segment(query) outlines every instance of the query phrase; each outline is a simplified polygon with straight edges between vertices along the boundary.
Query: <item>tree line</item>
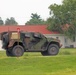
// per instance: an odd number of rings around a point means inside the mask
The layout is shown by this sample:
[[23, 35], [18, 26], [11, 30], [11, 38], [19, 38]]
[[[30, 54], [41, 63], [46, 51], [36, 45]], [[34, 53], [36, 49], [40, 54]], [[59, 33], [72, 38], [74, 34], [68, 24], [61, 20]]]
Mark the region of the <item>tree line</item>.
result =
[[7, 18], [4, 23], [4, 21], [3, 21], [1, 17], [0, 18], [0, 25], [18, 25], [18, 21], [17, 23], [14, 17]]
[[[40, 14], [39, 16], [37, 13], [32, 13], [31, 15], [31, 19], [24, 24], [27, 25], [37, 25], [41, 24], [39, 25], [46, 24], [46, 20], [45, 22], [42, 18], [41, 20]], [[15, 19], [14, 17], [7, 18], [4, 23], [4, 21], [3, 21], [1, 17], [0, 18], [0, 25], [18, 25], [18, 23]]]

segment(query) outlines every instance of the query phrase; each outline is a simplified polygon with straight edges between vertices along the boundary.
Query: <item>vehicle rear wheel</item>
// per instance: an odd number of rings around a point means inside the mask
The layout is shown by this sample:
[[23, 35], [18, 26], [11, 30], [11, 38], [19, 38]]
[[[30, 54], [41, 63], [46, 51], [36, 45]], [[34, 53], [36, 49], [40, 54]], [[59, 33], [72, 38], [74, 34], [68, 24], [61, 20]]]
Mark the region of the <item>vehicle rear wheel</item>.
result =
[[9, 56], [13, 56], [13, 55], [10, 51], [6, 50], [6, 55]]
[[19, 57], [23, 55], [24, 53], [24, 48], [21, 46], [19, 45], [18, 45], [14, 46], [14, 48], [12, 50], [12, 54], [17, 57]]
[[48, 55], [47, 51], [44, 51], [40, 53], [44, 56], [47, 56]]
[[51, 44], [48, 49], [48, 54], [51, 55], [57, 55], [59, 51], [59, 49], [58, 45], [54, 44]]

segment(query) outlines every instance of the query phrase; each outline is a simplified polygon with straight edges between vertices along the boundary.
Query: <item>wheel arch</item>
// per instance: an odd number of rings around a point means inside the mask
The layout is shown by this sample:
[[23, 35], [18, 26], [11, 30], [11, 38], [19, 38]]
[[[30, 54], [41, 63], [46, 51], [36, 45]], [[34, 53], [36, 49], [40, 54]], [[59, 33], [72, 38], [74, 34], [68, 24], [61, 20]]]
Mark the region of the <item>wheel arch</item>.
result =
[[49, 46], [49, 45], [54, 44], [55, 44], [60, 48], [59, 42], [53, 41], [51, 41], [48, 45], [47, 49]]
[[22, 42], [16, 42], [18, 41], [14, 42], [13, 47], [17, 45], [19, 45], [23, 47], [24, 49], [24, 46]]

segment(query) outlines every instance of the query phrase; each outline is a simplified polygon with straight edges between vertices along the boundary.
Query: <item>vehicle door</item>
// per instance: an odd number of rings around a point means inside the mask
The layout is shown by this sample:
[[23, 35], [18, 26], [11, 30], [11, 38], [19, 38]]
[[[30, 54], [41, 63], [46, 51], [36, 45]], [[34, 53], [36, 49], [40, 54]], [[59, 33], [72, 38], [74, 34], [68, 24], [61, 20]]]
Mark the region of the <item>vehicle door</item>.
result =
[[46, 42], [46, 38], [44, 37], [39, 33], [33, 33], [33, 34], [30, 38], [31, 41], [30, 42], [29, 46], [30, 50], [38, 51], [43, 49], [45, 42]]

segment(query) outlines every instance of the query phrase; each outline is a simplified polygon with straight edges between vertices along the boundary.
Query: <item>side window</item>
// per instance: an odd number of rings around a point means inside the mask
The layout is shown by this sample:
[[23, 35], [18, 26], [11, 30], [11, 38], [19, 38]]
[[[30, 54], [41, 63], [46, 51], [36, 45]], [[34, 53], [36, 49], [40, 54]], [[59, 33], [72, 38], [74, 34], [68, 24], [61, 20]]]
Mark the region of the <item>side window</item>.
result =
[[34, 33], [34, 37], [37, 38], [41, 39], [41, 35], [38, 33]]
[[30, 34], [29, 33], [25, 33], [25, 37], [26, 37], [30, 38]]

